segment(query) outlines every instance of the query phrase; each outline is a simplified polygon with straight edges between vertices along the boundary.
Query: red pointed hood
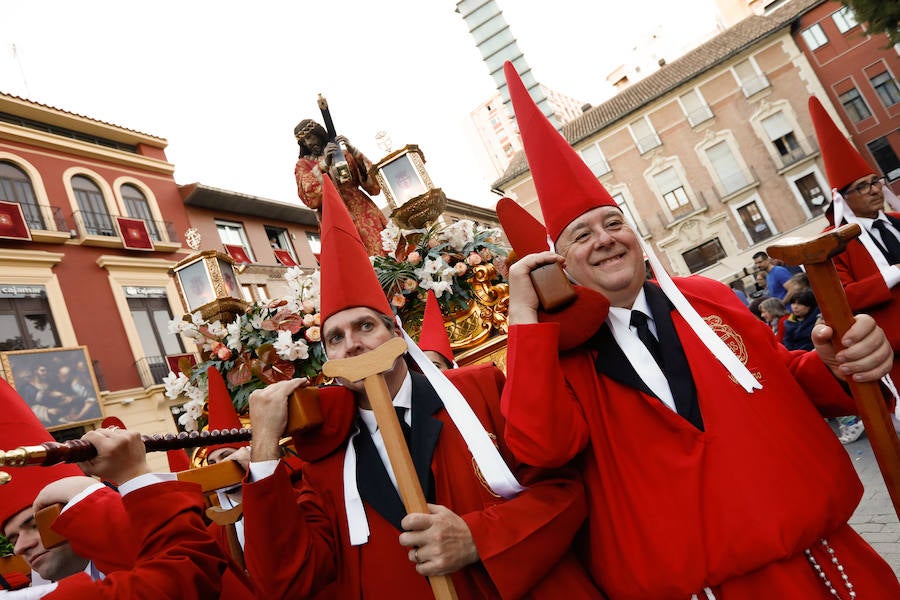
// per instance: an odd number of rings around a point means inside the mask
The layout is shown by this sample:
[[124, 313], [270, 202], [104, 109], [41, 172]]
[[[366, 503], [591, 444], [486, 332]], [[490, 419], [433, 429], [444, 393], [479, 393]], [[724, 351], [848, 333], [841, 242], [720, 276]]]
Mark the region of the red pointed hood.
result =
[[505, 62], [504, 70], [514, 110], [529, 166], [540, 203], [547, 231], [554, 243], [566, 226], [583, 213], [600, 206], [617, 206], [616, 202], [602, 185], [577, 153], [542, 113], [528, 93], [517, 72], [510, 62]]
[[449, 338], [437, 298], [432, 290], [428, 290], [424, 315], [419, 339], [417, 344], [422, 351], [430, 350], [438, 353], [446, 359], [453, 366], [454, 357]]
[[[65, 477], [74, 476], [84, 476], [83, 472], [74, 464], [62, 464], [50, 467], [37, 467], [11, 468], [7, 471], [12, 477], [11, 482], [0, 486], [0, 528], [8, 520], [21, 511], [31, 506], [39, 491], [48, 484]], [[54, 441], [52, 437], [18, 393], [5, 381], [0, 378], [0, 439], [3, 449], [10, 450], [20, 446], [37, 445], [49, 441]]]
[[842, 134], [821, 103], [815, 96], [811, 96], [808, 103], [819, 146], [824, 162], [829, 184], [833, 188], [841, 190], [857, 180], [875, 173], [873, 168], [852, 145], [848, 139]]
[[323, 326], [328, 318], [336, 313], [349, 308], [364, 306], [393, 318], [393, 312], [379, 283], [368, 254], [348, 211], [329, 177], [323, 177], [323, 190], [321, 236], [321, 294], [320, 298], [321, 320]]

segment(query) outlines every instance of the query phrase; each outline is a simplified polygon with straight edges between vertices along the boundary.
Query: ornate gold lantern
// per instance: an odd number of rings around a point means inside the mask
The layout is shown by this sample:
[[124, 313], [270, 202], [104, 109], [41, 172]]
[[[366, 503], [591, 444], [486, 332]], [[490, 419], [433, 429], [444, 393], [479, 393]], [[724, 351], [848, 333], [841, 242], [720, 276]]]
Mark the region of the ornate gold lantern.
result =
[[241, 299], [241, 293], [234, 269], [234, 260], [225, 254], [211, 249], [188, 257], [176, 264], [171, 271], [175, 278], [176, 286], [188, 313], [199, 312], [204, 320], [210, 322], [217, 320], [226, 323], [233, 321], [235, 316], [245, 311], [248, 306], [247, 302]]
[[376, 177], [389, 206], [392, 210], [391, 217], [401, 228], [408, 229], [420, 228], [437, 219], [446, 207], [446, 197], [441, 189], [435, 187], [424, 166], [425, 160], [422, 152], [417, 145], [409, 144], [402, 148], [388, 154], [375, 165]]

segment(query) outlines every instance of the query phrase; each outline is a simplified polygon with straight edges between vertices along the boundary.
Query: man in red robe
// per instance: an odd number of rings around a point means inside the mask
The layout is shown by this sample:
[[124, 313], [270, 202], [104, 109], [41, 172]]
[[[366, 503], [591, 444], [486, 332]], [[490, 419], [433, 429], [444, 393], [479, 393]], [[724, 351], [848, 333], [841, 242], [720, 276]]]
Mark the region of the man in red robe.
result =
[[[31, 509], [34, 513], [51, 504], [65, 502], [63, 511], [53, 527], [69, 539], [79, 539], [82, 546], [70, 545], [83, 556], [91, 559], [90, 545], [99, 539], [110, 540], [103, 532], [112, 527], [119, 528], [112, 537], [122, 534], [120, 526], [127, 523], [131, 542], [120, 545], [122, 561], [108, 561], [106, 578], [96, 582], [87, 572], [55, 573], [61, 579], [29, 591], [29, 598], [67, 599], [80, 600], [87, 598], [165, 598], [204, 599], [217, 596], [225, 563], [214, 540], [206, 531], [202, 518], [203, 500], [197, 485], [173, 481], [173, 477], [150, 473], [140, 434], [116, 429], [97, 429], [82, 436], [97, 449], [97, 457], [80, 465], [83, 471], [107, 481], [119, 483], [119, 495], [98, 482], [90, 483], [74, 494], [66, 479], [50, 484], [37, 494]], [[0, 382], [4, 411], [2, 424], [4, 432], [44, 430], [29, 409], [4, 383]], [[17, 547], [24, 547], [23, 534], [31, 538], [36, 534], [33, 525], [10, 531], [7, 515], [3, 513], [4, 531], [15, 537]], [[52, 550], [41, 553], [27, 550], [38, 571], [55, 561], [56, 553]], [[0, 507], [13, 506], [21, 494], [11, 490], [8, 495], [0, 485]], [[30, 470], [44, 467], [31, 467], [13, 473], [13, 482]], [[109, 556], [109, 550], [102, 547], [97, 553]], [[11, 435], [4, 435], [4, 440], [15, 438]]]
[[810, 97], [809, 107], [822, 153], [829, 182], [832, 188], [833, 204], [830, 211], [831, 221], [839, 224], [856, 223], [861, 226], [861, 236], [848, 243], [846, 250], [833, 259], [853, 311], [867, 311], [885, 332], [896, 356], [890, 378], [895, 382], [900, 381], [900, 280], [900, 212], [885, 212], [885, 202], [889, 195], [894, 202], [893, 211], [900, 209], [883, 176], [879, 175], [841, 133], [817, 98]]
[[[891, 568], [846, 524], [863, 492], [851, 462], [820, 414], [846, 414], [853, 406], [838, 378], [875, 381], [891, 366], [891, 349], [871, 317], [859, 317], [843, 339], [844, 349], [835, 355], [829, 344], [832, 331], [823, 323], [813, 333], [817, 351], [788, 353], [725, 285], [700, 277], [671, 279], [626, 221], [615, 201], [533, 103], [510, 63], [506, 63], [507, 80], [548, 232], [557, 250], [525, 256], [510, 271], [508, 379], [503, 395], [507, 443], [520, 461], [541, 467], [578, 464], [585, 480], [589, 509], [582, 556], [599, 587], [611, 599], [891, 598], [900, 596], [900, 586]], [[586, 344], [559, 354], [557, 324], [537, 322], [538, 301], [528, 273], [535, 267], [559, 261], [576, 282], [602, 293], [611, 303], [607, 320]], [[658, 281], [645, 281], [644, 253], [650, 261]]]
[[[305, 462], [300, 495], [294, 494], [276, 444], [286, 425], [286, 399], [307, 380], [282, 381], [255, 392], [249, 401], [253, 426], [251, 481], [244, 485], [246, 564], [259, 593], [267, 597], [309, 597], [326, 588], [340, 598], [433, 598], [426, 576], [449, 575], [460, 598], [597, 598], [599, 593], [568, 548], [584, 517], [583, 488], [570, 469], [549, 472], [533, 469], [509, 470], [498, 403], [504, 377], [492, 364], [448, 371], [445, 378], [409, 339], [409, 351], [427, 377], [411, 372], [401, 356], [384, 376], [399, 418], [409, 429], [408, 447], [429, 506], [429, 514], [405, 514], [382, 438], [361, 381], [320, 390], [325, 422], [319, 431], [294, 441]], [[401, 334], [353, 224], [331, 184], [326, 180], [324, 198], [321, 308], [323, 341], [330, 359], [358, 356]]]

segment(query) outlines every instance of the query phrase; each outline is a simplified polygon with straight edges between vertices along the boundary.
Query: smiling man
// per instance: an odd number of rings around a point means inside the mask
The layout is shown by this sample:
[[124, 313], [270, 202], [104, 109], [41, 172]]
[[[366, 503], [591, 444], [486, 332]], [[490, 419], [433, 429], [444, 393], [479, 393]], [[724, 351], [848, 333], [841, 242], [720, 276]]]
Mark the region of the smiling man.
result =
[[[701, 277], [671, 278], [627, 222], [615, 201], [533, 102], [510, 62], [506, 64], [507, 81], [548, 233], [557, 251], [526, 255], [511, 267], [507, 381], [502, 400], [507, 442], [520, 462], [545, 467], [576, 464], [584, 477], [589, 504], [581, 557], [608, 599], [626, 599], [877, 598], [900, 597], [900, 587], [890, 567], [847, 524], [863, 492], [851, 462], [820, 414], [852, 410], [852, 402], [838, 380], [876, 381], [891, 365], [891, 353], [883, 334], [870, 317], [859, 317], [842, 340], [844, 347], [836, 356], [830, 345], [831, 329], [821, 324], [813, 335], [817, 351], [790, 353], [776, 341], [770, 329], [747, 310], [727, 285]], [[538, 322], [538, 299], [529, 276], [532, 269], [554, 262], [562, 263], [573, 280], [608, 297], [611, 305], [607, 320], [586, 344], [560, 354], [558, 325]], [[646, 281], [643, 255], [648, 255], [656, 280]]]

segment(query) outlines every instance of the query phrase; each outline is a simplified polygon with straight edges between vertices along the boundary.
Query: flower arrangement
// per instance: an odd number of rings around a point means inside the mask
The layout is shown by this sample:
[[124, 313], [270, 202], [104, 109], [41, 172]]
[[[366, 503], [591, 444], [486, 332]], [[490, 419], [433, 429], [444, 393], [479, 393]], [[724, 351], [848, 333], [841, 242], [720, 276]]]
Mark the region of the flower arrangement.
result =
[[291, 267], [284, 276], [292, 292], [286, 297], [266, 302], [257, 301], [231, 323], [224, 325], [218, 321], [207, 323], [195, 312], [190, 321], [174, 320], [169, 323], [169, 332], [194, 339], [206, 359], [185, 373], [170, 373], [164, 379], [167, 397], [174, 399], [182, 395], [188, 396], [178, 421], [187, 431], [200, 430], [205, 424], [203, 406], [208, 386], [206, 371], [209, 366], [215, 366], [223, 375], [238, 414], [247, 411], [249, 393], [271, 383], [296, 377], [314, 378], [320, 374], [325, 357], [320, 339], [319, 272], [306, 276], [298, 267]]
[[451, 313], [468, 307], [473, 298], [471, 281], [473, 276], [473, 267], [483, 263], [492, 263], [499, 275], [496, 281], [503, 281], [508, 271], [505, 259], [509, 249], [500, 244], [501, 236], [499, 229], [477, 226], [470, 220], [460, 220], [448, 226], [435, 225], [427, 229], [401, 230], [393, 221], [381, 232], [383, 248], [389, 255], [371, 257], [380, 283], [396, 313], [400, 316], [406, 329], [417, 330], [423, 316], [427, 290], [433, 290], [444, 312]]
[[4, 536], [0, 533], [0, 557], [10, 556], [14, 554], [14, 547], [12, 543]]

